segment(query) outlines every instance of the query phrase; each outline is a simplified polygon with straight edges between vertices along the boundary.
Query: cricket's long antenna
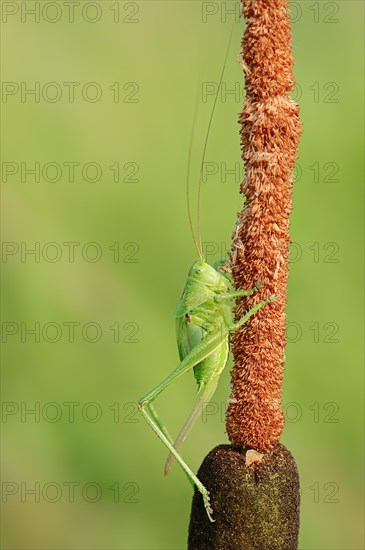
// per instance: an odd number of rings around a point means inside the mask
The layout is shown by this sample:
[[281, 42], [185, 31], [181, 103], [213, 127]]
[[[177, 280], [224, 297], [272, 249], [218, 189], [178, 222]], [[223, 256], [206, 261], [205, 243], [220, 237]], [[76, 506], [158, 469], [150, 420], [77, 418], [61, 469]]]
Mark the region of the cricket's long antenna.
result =
[[202, 258], [202, 243], [200, 225], [200, 212], [201, 210], [200, 206], [202, 175], [205, 157], [208, 140], [213, 117], [219, 93], [221, 86], [224, 73], [228, 57], [232, 37], [234, 26], [233, 22], [231, 29], [228, 43], [225, 56], [224, 62], [221, 73], [217, 91], [215, 96], [213, 105], [210, 117], [206, 136], [204, 146], [201, 164], [199, 177], [198, 190], [198, 201], [197, 210], [198, 238], [199, 254]]
[[198, 245], [193, 226], [191, 210], [190, 205], [190, 172], [192, 153], [193, 138], [194, 136], [197, 117], [199, 100], [199, 87], [196, 94], [194, 110], [192, 127], [191, 131], [189, 147], [188, 156], [187, 172], [186, 181], [186, 191], [187, 207], [189, 224], [194, 244], [200, 259], [202, 258], [202, 254], [201, 249]]

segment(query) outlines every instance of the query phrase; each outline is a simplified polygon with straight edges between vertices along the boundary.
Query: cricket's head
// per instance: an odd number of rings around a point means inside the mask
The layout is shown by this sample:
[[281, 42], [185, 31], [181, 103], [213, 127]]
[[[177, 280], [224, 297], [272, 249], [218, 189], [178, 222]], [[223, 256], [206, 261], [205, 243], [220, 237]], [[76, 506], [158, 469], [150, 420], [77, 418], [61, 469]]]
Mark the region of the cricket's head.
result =
[[230, 292], [230, 284], [228, 279], [221, 273], [208, 264], [202, 259], [198, 259], [191, 267], [188, 274], [189, 277], [198, 281], [212, 288], [213, 290], [221, 292]]

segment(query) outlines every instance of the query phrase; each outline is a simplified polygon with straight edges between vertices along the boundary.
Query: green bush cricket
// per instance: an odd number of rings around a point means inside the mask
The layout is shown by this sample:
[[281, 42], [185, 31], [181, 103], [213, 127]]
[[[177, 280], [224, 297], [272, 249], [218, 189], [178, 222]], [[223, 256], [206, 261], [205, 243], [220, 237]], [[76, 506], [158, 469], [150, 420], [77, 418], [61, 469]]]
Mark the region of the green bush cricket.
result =
[[[174, 458], [178, 461], [193, 486], [195, 485], [202, 495], [206, 511], [210, 520], [213, 521], [208, 491], [179, 454], [179, 449], [202, 411], [203, 405], [211, 399], [217, 387], [219, 378], [227, 363], [230, 346], [230, 336], [262, 307], [274, 300], [273, 296], [259, 302], [249, 310], [235, 323], [232, 311], [232, 300], [237, 297], [252, 295], [259, 287], [258, 283], [253, 289], [235, 291], [228, 274], [221, 269], [222, 261], [213, 267], [206, 262], [203, 255], [200, 233], [200, 191], [205, 153], [210, 127], [227, 60], [230, 43], [229, 39], [226, 56], [212, 110], [206, 137], [201, 165], [198, 194], [198, 242], [195, 237], [189, 203], [189, 179], [192, 138], [190, 142], [187, 183], [187, 196], [189, 223], [198, 258], [190, 268], [182, 296], [177, 308], [176, 317], [177, 342], [180, 360], [180, 364], [159, 384], [138, 401], [139, 409], [144, 418], [170, 451], [165, 466], [165, 475], [169, 472]], [[192, 370], [198, 385], [197, 400], [190, 414], [175, 441], [169, 434], [167, 429], [158, 415], [152, 403], [162, 391], [183, 374]]]

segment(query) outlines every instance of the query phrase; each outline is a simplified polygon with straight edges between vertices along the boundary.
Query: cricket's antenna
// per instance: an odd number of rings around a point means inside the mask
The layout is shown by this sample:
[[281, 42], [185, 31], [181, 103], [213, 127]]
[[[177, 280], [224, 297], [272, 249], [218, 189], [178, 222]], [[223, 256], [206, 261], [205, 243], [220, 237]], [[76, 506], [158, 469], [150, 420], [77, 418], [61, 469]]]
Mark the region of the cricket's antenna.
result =
[[190, 172], [192, 152], [193, 137], [194, 137], [198, 109], [199, 99], [199, 87], [196, 94], [192, 126], [190, 140], [188, 156], [187, 172], [186, 181], [186, 191], [187, 205], [188, 217], [190, 229], [194, 244], [198, 254], [199, 258], [202, 259], [202, 252], [198, 245], [193, 226], [191, 210], [190, 205]]
[[[219, 82], [212, 109], [210, 117], [206, 136], [204, 145], [202, 158], [199, 177], [198, 190], [197, 220], [198, 230], [198, 248], [200, 257], [202, 257], [202, 243], [200, 225], [200, 204], [202, 177], [203, 168], [209, 135], [213, 117], [219, 93], [221, 86], [224, 73], [227, 61], [234, 27], [234, 23], [233, 22], [231, 29], [225, 56], [224, 62], [221, 73]], [[195, 237], [194, 240], [195, 243]]]

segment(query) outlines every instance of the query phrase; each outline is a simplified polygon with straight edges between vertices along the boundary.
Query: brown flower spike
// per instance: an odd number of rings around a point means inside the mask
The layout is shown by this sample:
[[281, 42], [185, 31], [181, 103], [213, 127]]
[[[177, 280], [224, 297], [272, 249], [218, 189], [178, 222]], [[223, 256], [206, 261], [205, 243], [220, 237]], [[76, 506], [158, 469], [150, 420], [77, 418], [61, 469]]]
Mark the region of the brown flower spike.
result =
[[278, 442], [282, 432], [284, 421], [281, 406], [281, 390], [283, 375], [286, 321], [285, 314], [289, 248], [289, 217], [292, 207], [291, 198], [293, 181], [292, 176], [300, 135], [299, 106], [287, 94], [294, 86], [290, 23], [286, 0], [245, 0], [242, 10], [248, 22], [242, 43], [242, 64], [245, 74], [246, 97], [243, 110], [240, 116], [242, 156], [246, 167], [245, 179], [240, 189], [246, 199], [243, 212], [239, 213], [233, 244], [231, 261], [233, 279], [237, 289], [251, 288], [259, 282], [265, 283], [254, 296], [242, 299], [236, 308], [236, 318], [263, 298], [275, 294], [276, 300], [256, 313], [235, 335], [233, 346], [235, 362], [232, 372], [232, 393], [227, 414], [227, 432], [233, 444], [243, 447], [250, 447], [262, 452], [273, 448]]
[[236, 308], [236, 319], [261, 299], [275, 294], [276, 300], [260, 310], [235, 335], [233, 345], [235, 363], [232, 373], [232, 393], [227, 415], [227, 431], [232, 444], [216, 446], [204, 460], [197, 475], [210, 493], [214, 523], [208, 520], [200, 493], [195, 489], [189, 528], [188, 550], [234, 550], [241, 548], [256, 550], [298, 550], [300, 500], [298, 471], [293, 456], [279, 441], [284, 422], [281, 404], [285, 341], [285, 315], [289, 246], [289, 216], [291, 211], [292, 175], [300, 134], [299, 107], [287, 94], [293, 87], [290, 23], [286, 0], [243, 0], [243, 10], [247, 23], [242, 45], [242, 65], [245, 71], [246, 99], [240, 118], [242, 155], [246, 166], [246, 175], [240, 191], [245, 195], [244, 211], [239, 214], [233, 241], [231, 261], [233, 279], [237, 289], [247, 289], [263, 282], [258, 293], [239, 302]]
[[241, 548], [256, 550], [298, 550], [300, 500], [298, 471], [293, 456], [279, 441], [284, 422], [281, 404], [285, 341], [285, 315], [289, 246], [289, 216], [291, 211], [292, 175], [300, 134], [299, 107], [287, 94], [293, 87], [290, 23], [286, 0], [244, 0], [243, 9], [247, 24], [242, 44], [242, 64], [245, 74], [247, 96], [240, 118], [242, 154], [246, 167], [246, 176], [240, 190], [245, 196], [244, 211], [239, 214], [233, 241], [231, 261], [233, 279], [237, 289], [247, 289], [263, 282], [258, 293], [239, 302], [236, 308], [236, 318], [260, 300], [274, 294], [277, 299], [260, 310], [235, 335], [233, 345], [235, 363], [232, 373], [232, 393], [227, 415], [227, 431], [232, 444], [216, 446], [204, 460], [197, 475], [210, 493], [215, 523], [209, 521], [199, 492], [195, 489], [190, 520], [188, 550], [234, 550]]

